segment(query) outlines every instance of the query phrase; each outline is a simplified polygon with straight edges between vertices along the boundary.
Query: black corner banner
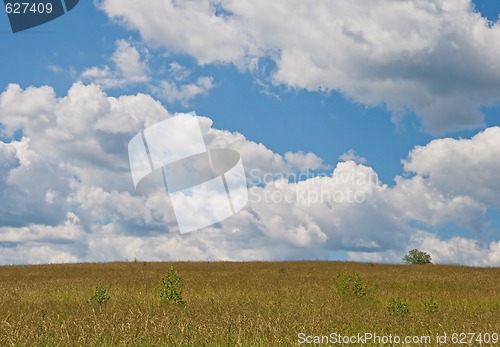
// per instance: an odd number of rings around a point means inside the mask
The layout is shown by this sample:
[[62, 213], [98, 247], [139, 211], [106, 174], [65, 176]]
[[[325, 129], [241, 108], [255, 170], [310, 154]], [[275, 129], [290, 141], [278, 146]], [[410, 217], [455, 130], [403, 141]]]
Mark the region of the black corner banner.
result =
[[4, 0], [5, 12], [7, 13], [12, 30], [14, 33], [32, 28], [41, 25], [57, 18], [63, 15], [74, 8], [78, 4], [79, 0]]

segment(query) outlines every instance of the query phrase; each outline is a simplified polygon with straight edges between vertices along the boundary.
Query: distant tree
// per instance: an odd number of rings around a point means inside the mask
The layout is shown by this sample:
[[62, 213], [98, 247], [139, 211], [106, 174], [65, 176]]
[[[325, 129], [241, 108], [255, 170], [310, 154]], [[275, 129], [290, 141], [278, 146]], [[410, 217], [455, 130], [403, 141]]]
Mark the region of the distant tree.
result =
[[408, 252], [408, 254], [403, 257], [403, 261], [407, 264], [431, 264], [432, 262], [431, 263], [432, 258], [431, 257], [428, 253], [421, 251], [417, 249], [413, 249]]

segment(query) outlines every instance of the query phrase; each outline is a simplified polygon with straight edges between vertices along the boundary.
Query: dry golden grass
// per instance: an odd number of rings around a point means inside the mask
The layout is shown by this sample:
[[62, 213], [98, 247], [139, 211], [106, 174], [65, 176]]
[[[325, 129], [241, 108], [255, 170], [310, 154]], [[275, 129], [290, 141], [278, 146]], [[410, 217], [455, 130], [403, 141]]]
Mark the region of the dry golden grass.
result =
[[[500, 268], [474, 268], [432, 265], [409, 266], [332, 262], [262, 262], [250, 263], [198, 262], [156, 263], [130, 262], [124, 263], [25, 266], [0, 266], [0, 346], [283, 346], [298, 345], [298, 332], [313, 335], [327, 335], [335, 331], [346, 335], [367, 332], [397, 335], [431, 335], [457, 332], [500, 333]], [[368, 285], [379, 284], [373, 299], [367, 300], [337, 295], [331, 279], [344, 270], [358, 273]], [[183, 295], [187, 305], [183, 308], [173, 305], [161, 306], [159, 300], [161, 278], [172, 264], [184, 282]], [[410, 315], [402, 317], [388, 315], [387, 306], [394, 297], [408, 302]], [[87, 303], [99, 282], [106, 287], [111, 298], [108, 303], [101, 305]], [[439, 308], [437, 312], [429, 313], [424, 305], [432, 298]]]

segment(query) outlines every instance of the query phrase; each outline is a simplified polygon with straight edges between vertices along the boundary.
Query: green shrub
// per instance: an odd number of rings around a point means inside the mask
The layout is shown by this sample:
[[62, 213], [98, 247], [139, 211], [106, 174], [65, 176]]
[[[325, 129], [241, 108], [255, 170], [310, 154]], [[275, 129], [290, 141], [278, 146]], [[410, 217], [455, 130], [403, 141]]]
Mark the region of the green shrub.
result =
[[395, 298], [397, 299], [393, 299], [388, 305], [387, 308], [389, 315], [393, 316], [397, 316], [402, 318], [410, 314], [410, 311], [407, 303], [399, 298]]
[[432, 314], [438, 312], [439, 310], [437, 303], [435, 302], [433, 298], [432, 298], [425, 302], [424, 301], [424, 305], [427, 313]]
[[180, 306], [184, 306], [185, 302], [182, 295], [182, 284], [181, 279], [177, 273], [177, 271], [171, 266], [162, 279], [162, 284], [160, 292], [160, 303], [165, 305], [166, 304], [176, 304]]
[[431, 257], [428, 253], [421, 251], [417, 249], [411, 249], [408, 254], [403, 257], [403, 262], [407, 263], [408, 264], [431, 264], [432, 262], [431, 263], [432, 258]]
[[93, 304], [92, 303], [101, 305], [106, 303], [110, 300], [110, 296], [108, 295], [106, 287], [105, 288], [101, 283], [97, 284], [94, 292], [90, 299], [89, 303]]
[[369, 298], [374, 296], [378, 288], [378, 285], [370, 286], [364, 283], [360, 275], [355, 272], [349, 272], [343, 271], [333, 278], [333, 284], [337, 293], [338, 294], [344, 296], [350, 296], [358, 298]]

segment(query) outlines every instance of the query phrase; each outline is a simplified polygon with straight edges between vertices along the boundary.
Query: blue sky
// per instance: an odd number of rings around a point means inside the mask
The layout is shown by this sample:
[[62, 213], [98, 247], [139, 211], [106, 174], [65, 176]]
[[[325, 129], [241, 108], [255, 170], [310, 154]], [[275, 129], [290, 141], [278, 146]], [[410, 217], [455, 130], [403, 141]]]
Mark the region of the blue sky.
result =
[[[499, 4], [492, 1], [475, 1], [476, 14], [470, 2], [446, 0], [399, 6], [393, 1], [380, 1], [360, 10], [362, 3], [339, 1], [335, 6], [319, 0], [317, 13], [297, 2], [277, 2], [274, 9], [283, 15], [271, 20], [262, 2], [194, 1], [189, 5], [167, 6], [159, 0], [150, 0], [150, 11], [139, 9], [130, 1], [104, 0], [97, 2], [83, 1], [71, 12], [47, 24], [13, 35], [6, 14], [0, 17], [2, 103], [0, 107], [0, 122], [4, 127], [2, 160], [15, 163], [5, 168], [1, 194], [21, 194], [7, 207], [0, 208], [0, 242], [9, 246], [0, 262], [9, 263], [135, 259], [289, 259], [332, 258], [397, 262], [410, 246], [425, 248], [440, 262], [479, 265], [498, 265], [500, 257], [496, 254], [499, 240], [498, 185], [490, 174], [499, 166], [493, 142], [478, 134], [486, 130], [496, 140], [500, 109], [500, 71], [495, 62], [500, 50]], [[274, 172], [299, 172], [309, 164], [323, 172], [331, 173], [334, 168], [376, 173], [380, 181], [368, 207], [340, 207], [330, 216], [320, 208], [302, 210], [299, 206], [248, 206], [254, 217], [241, 213], [216, 228], [180, 238], [173, 225], [171, 213], [156, 219], [126, 218], [126, 211], [116, 212], [109, 201], [117, 193], [116, 203], [133, 195], [124, 172], [110, 164], [99, 164], [102, 158], [68, 159], [53, 149], [53, 158], [43, 158], [51, 131], [59, 131], [66, 99], [87, 99], [94, 116], [82, 115], [86, 128], [68, 132], [75, 138], [66, 145], [91, 150], [102, 138], [86, 143], [79, 137], [97, 133], [92, 122], [109, 116], [103, 104], [113, 98], [147, 93], [150, 99], [129, 101], [139, 110], [158, 107], [157, 100], [170, 114], [193, 111], [213, 122], [214, 138], [229, 136], [228, 142], [242, 153], [246, 169], [257, 168]], [[20, 188], [20, 182], [30, 182], [28, 163], [39, 160], [48, 180], [40, 199], [31, 195], [35, 189]], [[8, 106], [12, 99], [29, 103], [28, 88], [43, 100], [22, 109]], [[117, 184], [93, 178], [95, 172], [119, 173], [124, 181]], [[286, 212], [308, 215], [274, 226], [276, 215], [286, 220]], [[88, 182], [76, 188], [70, 180], [72, 169], [83, 183], [88, 169]], [[142, 235], [133, 228], [165, 232], [156, 238]], [[468, 182], [461, 181], [457, 170], [478, 174]], [[145, 117], [127, 131], [134, 135], [148, 122]], [[125, 131], [112, 140], [117, 147], [129, 136]], [[94, 211], [87, 197], [95, 196], [103, 196]], [[72, 231], [75, 238], [60, 238], [57, 233]], [[21, 133], [32, 140], [23, 151]], [[464, 184], [482, 184], [482, 189], [465, 189]], [[47, 192], [61, 201], [47, 204]], [[65, 172], [55, 170], [58, 158], [63, 164]], [[8, 84], [18, 84], [21, 91], [9, 90]], [[223, 16], [213, 11], [215, 5], [225, 10]], [[385, 19], [384, 10], [399, 14]], [[38, 125], [40, 117], [54, 120]], [[54, 89], [52, 97], [42, 86]], [[237, 237], [231, 234], [236, 228], [242, 232]], [[428, 195], [435, 204], [420, 199]], [[314, 153], [312, 163], [305, 154]], [[86, 159], [92, 168], [82, 167]], [[98, 130], [116, 135], [116, 131]]]

